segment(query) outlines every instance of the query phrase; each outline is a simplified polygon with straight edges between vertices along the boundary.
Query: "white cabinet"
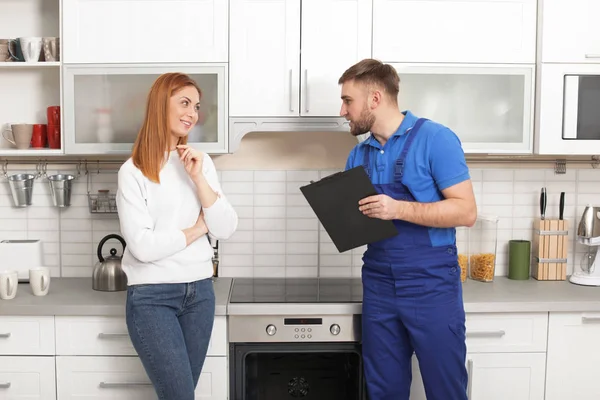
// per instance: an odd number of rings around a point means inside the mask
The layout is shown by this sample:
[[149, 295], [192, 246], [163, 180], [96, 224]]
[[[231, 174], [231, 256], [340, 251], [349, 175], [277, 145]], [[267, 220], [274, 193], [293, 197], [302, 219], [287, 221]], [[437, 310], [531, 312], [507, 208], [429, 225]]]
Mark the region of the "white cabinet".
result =
[[[57, 316], [56, 321], [56, 355], [113, 355], [117, 356], [137, 355], [129, 337], [125, 319], [121, 317], [77, 317]], [[208, 356], [227, 356], [227, 338], [226, 318], [222, 316], [216, 316], [214, 322], [208, 350]]]
[[[468, 400], [503, 400], [507, 399], [524, 400], [544, 400], [544, 394], [546, 359], [546, 339], [548, 332], [548, 313], [469, 313], [466, 318], [467, 346], [467, 355], [466, 366], [469, 378], [468, 389]], [[413, 356], [412, 363], [413, 373], [410, 400], [427, 400], [416, 356]]]
[[589, 400], [597, 400], [600, 396], [600, 383], [598, 379], [598, 365], [600, 365], [600, 313], [554, 313], [550, 313], [546, 381], [546, 400], [562, 400], [566, 399]]
[[398, 72], [401, 80], [398, 101], [400, 109], [409, 109], [419, 117], [428, 118], [447, 126], [459, 136], [465, 153], [531, 153], [533, 149], [534, 91], [534, 66], [489, 64], [466, 65], [454, 64], [413, 64], [403, 63], [394, 65]]
[[600, 63], [600, 25], [597, 20], [600, 15], [600, 2], [596, 0], [541, 0], [540, 4], [541, 16], [541, 62], [546, 63]]
[[55, 359], [53, 356], [47, 357], [18, 357], [0, 356], [0, 399], [15, 400], [52, 400], [56, 399], [55, 370]]
[[[156, 399], [155, 392], [140, 361], [137, 357], [66, 357], [60, 356], [56, 358], [57, 372], [57, 391], [59, 400], [97, 399], [102, 400], [109, 398], [114, 399], [141, 400]], [[196, 391], [195, 399], [210, 400], [227, 400], [227, 369], [225, 357], [207, 357], [204, 364]]]
[[144, 118], [146, 110], [146, 100], [151, 87], [158, 76], [164, 73], [177, 71], [188, 74], [199, 86], [202, 91], [202, 96], [198, 121], [188, 136], [188, 143], [208, 153], [227, 153], [227, 126], [226, 121], [227, 109], [227, 64], [179, 64], [141, 65], [137, 64], [69, 65], [64, 67], [64, 89], [63, 94], [65, 109], [63, 113], [66, 150], [67, 154], [129, 154]]
[[516, 400], [544, 400], [545, 369], [546, 353], [497, 353], [495, 354], [468, 354], [467, 366], [469, 374], [469, 383], [468, 390], [469, 400], [503, 400], [507, 399]]
[[2, 316], [0, 319], [0, 355], [54, 355], [55, 351], [55, 344], [54, 317], [50, 316]]
[[[2, 105], [0, 109], [0, 156], [23, 157], [40, 157], [50, 155], [59, 155], [63, 153], [58, 139], [59, 144], [58, 148], [49, 148], [47, 144], [41, 148], [35, 148], [19, 149], [3, 137], [1, 133], [12, 124], [48, 124], [47, 108], [51, 106], [59, 106], [61, 99], [61, 61], [47, 61], [41, 56], [42, 61], [20, 62], [0, 62], [0, 85], [2, 96]], [[60, 0], [28, 0], [12, 2], [0, 2], [0, 25], [2, 32], [0, 40], [14, 39], [32, 37], [59, 37], [61, 32], [60, 13]]]
[[536, 151], [540, 154], [574, 154], [589, 155], [600, 154], [600, 113], [598, 113], [598, 105], [600, 101], [600, 64], [554, 64], [546, 63], [541, 65], [539, 73], [540, 93], [536, 115], [538, 119], [536, 126]]
[[[386, 62], [434, 62], [479, 63], [535, 63], [536, 45], [536, 0], [397, 0], [373, 0], [373, 57]], [[558, 29], [557, 34], [563, 30]]]
[[262, 0], [230, 0], [230, 117], [338, 116], [341, 104], [338, 79], [346, 69], [362, 59], [371, 57], [371, 29], [372, 5], [370, 0], [274, 0], [266, 2]]
[[227, 62], [228, 2], [221, 0], [139, 0], [117, 1], [95, 0], [63, 0], [63, 25], [64, 63], [118, 63]]

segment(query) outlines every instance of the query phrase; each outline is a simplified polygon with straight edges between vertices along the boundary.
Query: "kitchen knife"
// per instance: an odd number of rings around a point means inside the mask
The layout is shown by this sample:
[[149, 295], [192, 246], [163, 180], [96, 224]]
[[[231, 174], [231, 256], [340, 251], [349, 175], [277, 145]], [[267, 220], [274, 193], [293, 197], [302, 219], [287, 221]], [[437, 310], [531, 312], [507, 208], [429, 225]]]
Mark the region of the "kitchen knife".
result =
[[540, 205], [541, 219], [544, 220], [545, 218], [545, 214], [547, 202], [546, 189], [544, 186], [541, 190], [540, 201]]
[[560, 196], [559, 215], [559, 220], [563, 220], [564, 215], [565, 197], [565, 192], [561, 192]]

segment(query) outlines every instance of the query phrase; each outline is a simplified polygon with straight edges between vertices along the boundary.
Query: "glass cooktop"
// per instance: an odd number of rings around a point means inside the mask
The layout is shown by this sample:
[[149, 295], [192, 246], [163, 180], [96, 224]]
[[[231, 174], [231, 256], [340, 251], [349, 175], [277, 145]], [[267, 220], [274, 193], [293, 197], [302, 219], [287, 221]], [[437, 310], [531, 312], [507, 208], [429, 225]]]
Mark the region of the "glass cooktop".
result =
[[360, 278], [235, 278], [233, 284], [230, 303], [357, 303], [362, 302], [362, 283]]

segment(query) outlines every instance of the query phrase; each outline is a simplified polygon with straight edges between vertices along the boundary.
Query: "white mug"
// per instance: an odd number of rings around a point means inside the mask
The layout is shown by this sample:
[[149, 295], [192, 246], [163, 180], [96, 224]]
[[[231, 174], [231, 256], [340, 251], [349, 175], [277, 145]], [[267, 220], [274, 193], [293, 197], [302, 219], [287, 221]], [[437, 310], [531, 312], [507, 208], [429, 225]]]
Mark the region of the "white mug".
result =
[[18, 285], [18, 275], [17, 271], [2, 271], [0, 274], [0, 298], [4, 300], [8, 300], [12, 299], [16, 296]]
[[33, 293], [36, 296], [44, 296], [48, 293], [50, 284], [50, 273], [49, 268], [45, 267], [37, 267], [29, 270], [29, 283]]

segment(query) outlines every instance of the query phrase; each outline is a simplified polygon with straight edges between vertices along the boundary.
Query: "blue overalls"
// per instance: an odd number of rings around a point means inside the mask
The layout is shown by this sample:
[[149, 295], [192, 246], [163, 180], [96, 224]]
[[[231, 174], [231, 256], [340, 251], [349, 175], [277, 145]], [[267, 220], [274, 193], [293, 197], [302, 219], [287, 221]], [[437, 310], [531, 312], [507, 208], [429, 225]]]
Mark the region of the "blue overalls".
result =
[[[412, 376], [411, 369], [411, 358], [414, 352], [417, 357], [428, 400], [467, 400], [467, 385], [465, 329], [464, 325], [465, 319], [456, 246], [452, 245], [433, 247], [429, 234], [429, 228], [398, 220], [393, 221], [399, 233], [395, 237], [369, 244], [363, 258], [364, 265], [362, 270], [363, 290], [363, 351], [365, 375], [370, 400], [408, 400]], [[390, 184], [375, 184], [376, 190], [397, 200], [416, 201], [408, 187], [402, 183], [405, 159], [415, 138], [426, 119], [418, 119], [411, 130], [407, 130], [407, 138], [400, 156], [394, 164], [394, 182]], [[364, 168], [371, 177], [369, 147], [364, 156]]]

